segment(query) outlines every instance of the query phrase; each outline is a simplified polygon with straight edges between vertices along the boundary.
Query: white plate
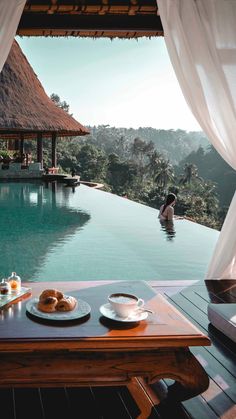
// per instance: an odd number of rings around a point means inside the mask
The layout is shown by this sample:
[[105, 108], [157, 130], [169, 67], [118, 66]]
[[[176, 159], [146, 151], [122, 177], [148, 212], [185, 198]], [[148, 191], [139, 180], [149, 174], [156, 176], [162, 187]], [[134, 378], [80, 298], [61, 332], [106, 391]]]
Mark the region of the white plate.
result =
[[138, 310], [133, 313], [128, 317], [124, 318], [117, 315], [112, 308], [109, 302], [108, 304], [103, 304], [99, 309], [102, 315], [108, 318], [116, 321], [125, 322], [137, 322], [146, 319], [148, 316], [148, 312]]
[[34, 298], [34, 299], [29, 300], [26, 305], [26, 309], [30, 314], [38, 317], [43, 319], [60, 321], [78, 319], [83, 317], [89, 314], [91, 310], [91, 308], [88, 303], [82, 300], [78, 299], [77, 298], [77, 303], [75, 308], [71, 311], [65, 312], [60, 312], [58, 311], [50, 313], [46, 313], [41, 311], [37, 308], [37, 305], [39, 300], [38, 298]]

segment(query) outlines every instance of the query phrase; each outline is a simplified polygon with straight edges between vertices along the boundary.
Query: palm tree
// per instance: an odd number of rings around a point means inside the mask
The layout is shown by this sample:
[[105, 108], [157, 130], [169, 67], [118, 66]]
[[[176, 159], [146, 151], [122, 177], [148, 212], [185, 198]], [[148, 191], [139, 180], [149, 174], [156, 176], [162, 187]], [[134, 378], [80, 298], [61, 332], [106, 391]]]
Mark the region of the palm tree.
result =
[[169, 160], [161, 159], [156, 173], [155, 180], [159, 186], [165, 189], [167, 185], [169, 182], [174, 180], [173, 168]]
[[184, 174], [182, 174], [182, 175], [179, 182], [181, 184], [189, 184], [196, 180], [201, 181], [202, 181], [202, 178], [198, 176], [198, 169], [196, 165], [192, 163], [186, 163], [184, 167]]
[[162, 154], [156, 151], [156, 150], [151, 153], [148, 154], [148, 156], [149, 162], [148, 162], [146, 167], [148, 171], [153, 178], [155, 178], [155, 174], [158, 172], [161, 160], [163, 159]]
[[215, 191], [216, 187], [215, 184], [209, 181], [208, 182], [204, 182], [204, 183], [202, 186], [202, 198], [204, 199], [206, 206], [206, 210], [208, 215], [216, 214], [219, 208], [219, 203], [216, 192]]

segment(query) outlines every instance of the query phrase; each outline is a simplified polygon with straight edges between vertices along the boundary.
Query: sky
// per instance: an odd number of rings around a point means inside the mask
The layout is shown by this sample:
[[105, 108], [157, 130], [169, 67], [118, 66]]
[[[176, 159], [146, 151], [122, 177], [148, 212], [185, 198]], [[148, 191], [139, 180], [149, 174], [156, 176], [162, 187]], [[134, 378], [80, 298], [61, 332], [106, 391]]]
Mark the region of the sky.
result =
[[169, 58], [163, 37], [151, 38], [140, 38], [136, 40], [77, 38], [15, 37], [43, 86], [49, 96], [53, 93], [58, 94], [61, 100], [65, 100], [70, 106], [70, 113], [82, 124], [88, 126], [109, 125], [113, 127], [135, 128], [142, 127], [150, 127], [160, 129], [182, 129], [188, 131], [202, 131], [188, 107], [181, 91]]

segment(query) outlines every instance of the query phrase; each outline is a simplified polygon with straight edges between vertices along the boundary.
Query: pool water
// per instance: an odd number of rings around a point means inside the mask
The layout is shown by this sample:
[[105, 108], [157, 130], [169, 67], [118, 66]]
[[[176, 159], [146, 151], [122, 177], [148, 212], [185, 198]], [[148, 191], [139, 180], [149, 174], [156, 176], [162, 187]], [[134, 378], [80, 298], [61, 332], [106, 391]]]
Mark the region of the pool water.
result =
[[173, 229], [167, 229], [158, 221], [158, 211], [154, 209], [100, 190], [93, 189], [83, 185], [78, 186], [74, 190], [61, 184], [54, 183], [50, 184], [22, 182], [18, 183], [0, 183], [0, 274], [2, 278], [8, 276], [12, 271], [16, 271], [24, 281], [49, 281], [127, 280], [167, 280], [186, 279], [203, 280], [219, 235], [218, 231], [184, 220], [175, 220]]

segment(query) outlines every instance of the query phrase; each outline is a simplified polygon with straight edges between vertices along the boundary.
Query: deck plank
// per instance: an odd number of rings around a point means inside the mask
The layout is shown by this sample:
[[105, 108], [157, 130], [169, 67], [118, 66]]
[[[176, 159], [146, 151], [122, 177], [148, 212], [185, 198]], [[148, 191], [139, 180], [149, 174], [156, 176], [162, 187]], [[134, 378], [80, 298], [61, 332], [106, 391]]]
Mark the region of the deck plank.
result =
[[126, 419], [133, 419], [122, 399], [119, 395], [118, 389], [115, 387], [105, 388], [107, 387], [94, 387], [93, 390], [96, 402], [99, 407], [104, 419], [121, 419], [119, 418]]
[[186, 291], [180, 292], [180, 296], [181, 295], [185, 298], [192, 304], [200, 310], [205, 314], [207, 315], [207, 309], [209, 302], [198, 293], [200, 292], [188, 290]]
[[82, 412], [86, 412], [86, 417], [96, 419], [104, 419], [99, 407], [95, 401], [95, 398], [92, 389], [89, 387], [74, 387], [72, 388], [68, 388], [66, 389], [69, 400], [70, 409], [72, 416], [66, 418], [73, 419], [81, 418]]
[[14, 394], [14, 390], [12, 389], [1, 389], [0, 394], [0, 402], [1, 410], [4, 411], [5, 418], [10, 419], [15, 419], [15, 411]]
[[[54, 417], [58, 419], [65, 419], [65, 417], [68, 417], [68, 412], [70, 412], [70, 408], [68, 400], [66, 396], [65, 389], [63, 388], [41, 388], [41, 395], [45, 419], [51, 419]], [[71, 419], [74, 417], [72, 415]]]
[[33, 388], [29, 389], [23, 388], [16, 388], [14, 390], [15, 410], [15, 414], [16, 418], [32, 419], [32, 408], [33, 405], [33, 419], [44, 419], [44, 414], [43, 407], [41, 401], [41, 396], [40, 392], [38, 388]]
[[236, 406], [235, 404], [217, 384], [218, 383], [214, 382], [211, 378], [209, 388], [201, 395], [202, 397], [208, 404], [217, 415], [221, 418], [235, 419], [236, 415]]
[[131, 418], [137, 418], [140, 413], [139, 407], [137, 405], [133, 397], [126, 386], [122, 387], [120, 387], [118, 391], [121, 398], [125, 404], [127, 409], [130, 414]]
[[182, 402], [183, 407], [184, 407], [192, 419], [218, 419], [219, 417], [212, 409], [202, 396], [201, 395], [196, 397], [192, 399]]
[[222, 364], [218, 362], [216, 358], [215, 358], [204, 348], [192, 348], [191, 351], [203, 366], [210, 378], [217, 384], [219, 388], [218, 392], [222, 391], [236, 404], [236, 393], [235, 378], [226, 370]]

